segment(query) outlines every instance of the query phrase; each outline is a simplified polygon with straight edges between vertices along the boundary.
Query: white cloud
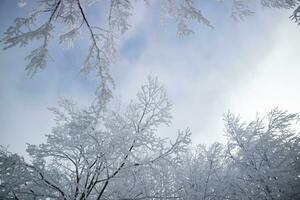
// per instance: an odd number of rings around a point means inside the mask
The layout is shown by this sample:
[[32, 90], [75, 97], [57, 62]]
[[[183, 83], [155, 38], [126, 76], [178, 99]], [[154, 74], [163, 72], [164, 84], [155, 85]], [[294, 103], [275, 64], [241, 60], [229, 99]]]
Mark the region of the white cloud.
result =
[[[193, 133], [193, 140], [195, 144], [202, 143], [211, 143], [215, 141], [224, 141], [222, 114], [229, 110], [234, 113], [240, 113], [244, 119], [251, 120], [257, 112], [262, 114], [277, 106], [284, 109], [288, 109], [293, 112], [300, 112], [298, 104], [300, 96], [297, 91], [300, 89], [297, 83], [300, 75], [297, 60], [297, 49], [300, 40], [298, 39], [299, 29], [295, 24], [289, 21], [286, 14], [275, 10], [264, 13], [259, 13], [244, 23], [229, 23], [216, 31], [211, 29], [208, 35], [205, 29], [190, 38], [184, 39], [173, 38], [172, 33], [167, 33], [162, 30], [154, 30], [150, 27], [146, 30], [147, 36], [147, 44], [140, 57], [133, 61], [122, 58], [113, 74], [117, 77], [119, 91], [124, 97], [132, 96], [148, 74], [156, 75], [165, 86], [174, 105], [173, 110], [173, 123], [170, 128], [161, 128], [161, 136], [169, 136], [173, 138], [176, 134], [177, 129], [181, 128], [190, 127]], [[142, 30], [136, 28], [136, 32]], [[201, 35], [202, 31], [207, 35]]]
[[299, 59], [298, 48], [300, 45], [300, 37], [299, 39], [300, 30], [298, 26], [288, 21], [282, 21], [280, 26], [277, 27], [274, 31], [273, 47], [265, 58], [257, 62], [255, 67], [258, 71], [254, 74], [250, 74], [246, 83], [240, 84], [236, 94], [231, 96], [230, 105], [233, 111], [239, 113], [246, 118], [254, 117], [255, 112], [264, 113], [277, 106], [282, 109], [286, 109], [292, 112], [300, 112], [300, 93], [299, 95], [300, 87], [299, 81], [300, 77]]
[[[300, 43], [299, 35], [300, 29], [297, 25], [289, 21], [286, 13], [278, 15], [279, 11], [258, 14], [242, 23], [235, 23], [227, 19], [222, 25], [213, 30], [203, 26], [197, 28], [196, 34], [184, 39], [175, 38], [177, 34], [168, 30], [175, 30], [174, 25], [166, 27], [160, 26], [153, 20], [157, 18], [157, 13], [138, 3], [137, 12], [131, 19], [131, 23], [134, 28], [126, 34], [119, 46], [125, 46], [128, 41], [137, 39], [137, 35], [142, 34], [144, 41], [137, 41], [132, 48], [138, 52], [133, 60], [122, 54], [115, 66], [111, 66], [112, 74], [116, 81], [116, 93], [121, 95], [125, 102], [133, 97], [146, 78], [150, 74], [158, 77], [165, 87], [173, 104], [173, 124], [168, 128], [161, 128], [160, 136], [168, 136], [172, 138], [176, 135], [178, 129], [184, 129], [189, 126], [192, 131], [194, 143], [209, 143], [223, 140], [223, 129], [222, 114], [230, 109], [233, 113], [239, 113], [248, 120], [258, 112], [262, 113], [276, 106], [295, 112], [300, 112], [299, 102], [300, 102], [299, 86], [300, 70], [298, 63], [298, 47]], [[82, 81], [77, 77], [64, 77], [63, 73], [69, 73], [69, 68], [62, 68], [56, 67], [36, 75], [40, 78], [28, 80], [24, 75], [23, 61], [16, 60], [24, 57], [16, 54], [14, 49], [1, 55], [1, 89], [0, 98], [1, 107], [0, 122], [4, 125], [0, 126], [1, 144], [11, 146], [10, 150], [22, 153], [25, 148], [24, 142], [38, 143], [44, 140], [44, 134], [49, 133], [53, 124], [53, 117], [46, 107], [55, 106], [58, 98], [62, 96], [73, 97], [74, 100], [86, 105], [90, 102], [93, 94], [84, 84], [93, 84]], [[61, 65], [71, 65], [66, 58]], [[77, 71], [74, 67], [73, 76]]]

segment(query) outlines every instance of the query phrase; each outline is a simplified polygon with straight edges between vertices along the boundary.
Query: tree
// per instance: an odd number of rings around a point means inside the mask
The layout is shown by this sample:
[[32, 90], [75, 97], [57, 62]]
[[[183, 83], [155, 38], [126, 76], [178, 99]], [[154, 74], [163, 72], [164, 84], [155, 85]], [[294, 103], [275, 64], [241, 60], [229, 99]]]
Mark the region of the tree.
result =
[[170, 123], [170, 104], [163, 89], [154, 78], [149, 77], [148, 82], [137, 95], [137, 101], [132, 101], [129, 106], [123, 109], [115, 110], [97, 103], [86, 109], [78, 109], [70, 100], [61, 100], [60, 105], [64, 110], [54, 108], [50, 109], [55, 113], [56, 125], [53, 129], [51, 134], [47, 135], [47, 142], [39, 145], [28, 145], [27, 150], [32, 160], [29, 162], [18, 156], [1, 151], [0, 171], [2, 175], [0, 179], [1, 187], [1, 198], [10, 199], [62, 199], [66, 200], [73, 199], [151, 199], [173, 197], [175, 188], [170, 188], [167, 183], [168, 179], [166, 175], [168, 168], [179, 164], [181, 159], [179, 154], [186, 151], [190, 141], [190, 131], [179, 132], [176, 142], [168, 144], [168, 140], [157, 137], [155, 133], [159, 125]]
[[[15, 19], [15, 24], [7, 29], [2, 40], [8, 49], [17, 45], [24, 46], [34, 40], [40, 40], [42, 45], [28, 55], [29, 63], [26, 68], [32, 76], [39, 69], [47, 67], [48, 45], [57, 27], [67, 27], [59, 36], [60, 43], [72, 44], [85, 25], [89, 34], [90, 46], [82, 71], [88, 72], [96, 67], [101, 80], [96, 99], [88, 108], [80, 109], [70, 100], [60, 100], [60, 108], [51, 108], [56, 117], [56, 125], [47, 137], [47, 142], [39, 145], [28, 145], [27, 150], [31, 160], [26, 160], [19, 155], [10, 153], [4, 148], [0, 148], [0, 197], [4, 199], [124, 199], [204, 199], [300, 199], [300, 157], [299, 135], [294, 129], [299, 114], [289, 114], [274, 108], [267, 116], [267, 122], [259, 118], [249, 123], [242, 123], [239, 118], [231, 114], [225, 115], [225, 124], [228, 141], [227, 146], [216, 143], [208, 147], [199, 145], [196, 150], [189, 149], [191, 131], [181, 131], [173, 144], [166, 139], [159, 138], [156, 134], [158, 126], [170, 124], [170, 104], [163, 89], [156, 79], [150, 77], [137, 95], [137, 99], [125, 107], [113, 108], [111, 104], [112, 94], [110, 87], [113, 81], [109, 73], [108, 68], [116, 53], [115, 38], [121, 35], [129, 29], [128, 18], [134, 10], [134, 0], [110, 0], [107, 8], [107, 22], [94, 27], [87, 18], [86, 4], [96, 5], [96, 0], [87, 1], [81, 0], [41, 0], [28, 17]], [[192, 33], [188, 25], [193, 19], [212, 28], [211, 23], [196, 6], [193, 0], [160, 1], [163, 14], [174, 19], [178, 26], [178, 35], [182, 36]], [[259, 3], [266, 7], [294, 9], [292, 19], [299, 23], [300, 17], [299, 0], [260, 0]], [[242, 0], [232, 0], [233, 16], [240, 19], [251, 14], [250, 1]], [[20, 5], [25, 5], [25, 0], [19, 0]], [[44, 15], [48, 15], [45, 21]]]
[[240, 122], [239, 118], [229, 114], [225, 115], [226, 127], [226, 131], [228, 138], [228, 156], [232, 161], [230, 169], [236, 173], [231, 173], [235, 179], [231, 184], [233, 187], [232, 199], [296, 199], [300, 198], [300, 178], [299, 174], [300, 164], [300, 144], [299, 135], [294, 128], [299, 118], [299, 114], [289, 114], [285, 111], [281, 111], [277, 108], [268, 113], [266, 123], [264, 119], [258, 118], [249, 124]]
[[157, 127], [161, 124], [169, 124], [169, 104], [162, 89], [155, 79], [149, 78], [148, 84], [143, 86], [136, 102], [131, 102], [128, 107], [113, 109], [109, 106], [100, 106], [98, 102], [86, 109], [79, 109], [71, 102], [67, 100], [61, 101], [60, 105], [65, 111], [53, 108], [57, 123], [51, 134], [47, 135], [47, 142], [39, 145], [28, 145], [27, 151], [32, 159], [28, 162], [18, 155], [7, 152], [3, 147], [0, 151], [0, 199], [121, 199], [125, 200], [134, 199], [146, 199], [221, 200], [225, 199], [232, 200], [254, 199], [261, 200], [279, 200], [300, 199], [300, 139], [296, 127], [299, 115], [275, 109], [268, 113], [267, 118], [259, 118], [249, 123], [241, 122], [240, 118], [229, 113], [225, 117], [225, 131], [228, 139], [226, 145], [215, 143], [209, 146], [199, 145], [195, 150], [190, 147], [190, 131], [180, 132], [174, 143], [168, 144], [166, 139], [161, 139], [155, 135]]
[[[111, 84], [112, 80], [108, 71], [108, 67], [114, 59], [117, 51], [115, 43], [115, 39], [119, 37], [130, 28], [130, 24], [128, 23], [128, 19], [134, 11], [134, 0], [110, 0], [108, 7], [104, 2], [95, 0], [40, 0], [34, 7], [31, 13], [26, 17], [15, 18], [15, 25], [10, 26], [4, 34], [2, 41], [6, 46], [5, 49], [17, 46], [25, 46], [35, 40], [40, 41], [40, 46], [32, 51], [26, 58], [30, 61], [26, 68], [30, 75], [36, 74], [37, 70], [45, 68], [47, 64], [48, 52], [48, 46], [52, 39], [58, 37], [60, 43], [68, 46], [72, 46], [74, 41], [85, 27], [89, 35], [90, 46], [86, 58], [83, 63], [82, 71], [87, 73], [93, 69], [97, 69], [97, 73], [101, 78], [102, 84]], [[190, 22], [195, 21], [204, 24], [209, 27], [213, 27], [211, 23], [207, 17], [203, 15], [201, 11], [193, 0], [171, 0], [165, 1], [160, 1], [163, 16], [170, 18], [175, 21], [178, 27], [178, 35], [181, 36], [187, 35], [193, 32], [189, 27]], [[258, 2], [265, 7], [269, 7], [289, 9], [295, 9], [291, 17], [299, 24], [300, 14], [299, 0], [259, 0]], [[244, 17], [252, 14], [251, 5], [254, 1], [244, 0], [232, 0], [232, 16], [237, 19], [243, 19]], [[107, 18], [102, 24], [93, 25], [89, 20], [87, 5], [97, 6], [97, 1], [102, 6]], [[19, 5], [22, 6], [26, 4], [26, 0], [19, 0]], [[150, 1], [144, 0], [149, 5]], [[57, 36], [55, 30], [59, 30]], [[64, 27], [62, 31], [60, 31], [62, 27]]]
[[[23, 191], [23, 189], [27, 181], [28, 181], [30, 172], [27, 169], [25, 165], [23, 165], [24, 161], [25, 160], [18, 155], [9, 153], [4, 147], [1, 147], [0, 152], [0, 167], [1, 165], [0, 172], [0, 197], [4, 199], [4, 198], [9, 199], [13, 199], [13, 198], [17, 199], [17, 197], [16, 193]], [[30, 190], [26, 192], [30, 193]], [[24, 197], [26, 197], [26, 194], [24, 194]]]
[[248, 200], [253, 199], [257, 200], [292, 199], [299, 199], [300, 183], [300, 142], [299, 133], [296, 132], [298, 118], [299, 114], [290, 114], [285, 111], [274, 109], [268, 113], [266, 119], [262, 118], [258, 118], [250, 123], [242, 122], [239, 117], [231, 114], [225, 115], [225, 132], [227, 136], [227, 144], [223, 145], [215, 143], [207, 147], [200, 145], [194, 150], [189, 151], [183, 155], [184, 162], [175, 169], [175, 177], [174, 181], [179, 189], [178, 194], [182, 199], [191, 200], [222, 200], [226, 199], [231, 200]]
[[190, 152], [186, 155], [183, 163], [180, 168], [178, 168], [176, 175], [177, 175], [175, 180], [176, 184], [181, 185], [180, 195], [183, 199], [194, 200], [223, 199], [227, 199], [223, 197], [225, 197], [227, 192], [226, 183], [224, 186], [224, 169], [226, 169], [226, 159], [224, 151], [224, 147], [219, 143], [214, 143], [208, 147], [201, 145], [198, 146], [195, 151]]

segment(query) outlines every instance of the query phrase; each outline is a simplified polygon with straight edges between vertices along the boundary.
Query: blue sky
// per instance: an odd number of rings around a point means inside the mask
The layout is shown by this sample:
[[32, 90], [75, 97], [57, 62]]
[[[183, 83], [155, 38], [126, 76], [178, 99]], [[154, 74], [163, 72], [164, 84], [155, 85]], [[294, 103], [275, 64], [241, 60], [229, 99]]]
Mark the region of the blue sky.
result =
[[[141, 3], [136, 4], [135, 14], [129, 19], [132, 27], [120, 40], [119, 48], [120, 52], [118, 59], [110, 68], [111, 73], [116, 83], [115, 95], [119, 96], [125, 102], [134, 97], [136, 92], [149, 74], [157, 76], [164, 85], [173, 104], [173, 124], [169, 127], [160, 127], [159, 135], [173, 138], [176, 134], [178, 129], [190, 128], [193, 133], [193, 144], [203, 143], [207, 144], [217, 141], [224, 141], [222, 114], [228, 111], [239, 114], [245, 119], [252, 119], [258, 113], [263, 114], [267, 111], [277, 106], [292, 112], [300, 112], [300, 86], [299, 82], [300, 72], [298, 61], [298, 48], [300, 44], [300, 28], [289, 20], [290, 11], [271, 9], [260, 9], [252, 16], [241, 22], [236, 22], [231, 19], [227, 7], [219, 3], [210, 4], [201, 2], [202, 10], [211, 20], [215, 28], [211, 29], [203, 25], [192, 24], [195, 34], [182, 38], [177, 38], [175, 25], [169, 19], [162, 24], [159, 17], [159, 11], [156, 4], [148, 7]], [[46, 108], [53, 107], [61, 97], [70, 97], [81, 105], [87, 105], [93, 98], [93, 93], [98, 81], [96, 77], [92, 75], [85, 77], [78, 72], [86, 52], [86, 38], [83, 33], [73, 49], [68, 49], [53, 43], [50, 50], [53, 61], [49, 61], [48, 66], [45, 70], [39, 72], [31, 79], [26, 75], [24, 58], [31, 48], [15, 48], [4, 51], [0, 49], [0, 138], [0, 144], [8, 146], [11, 151], [22, 153], [25, 149], [25, 143], [39, 143], [43, 141], [44, 135], [50, 132], [54, 123], [52, 114]], [[15, 17], [24, 15], [31, 5], [19, 9], [13, 1], [5, 0], [0, 3], [0, 28], [1, 34], [12, 23]], [[88, 15], [94, 22], [103, 17], [93, 10]]]

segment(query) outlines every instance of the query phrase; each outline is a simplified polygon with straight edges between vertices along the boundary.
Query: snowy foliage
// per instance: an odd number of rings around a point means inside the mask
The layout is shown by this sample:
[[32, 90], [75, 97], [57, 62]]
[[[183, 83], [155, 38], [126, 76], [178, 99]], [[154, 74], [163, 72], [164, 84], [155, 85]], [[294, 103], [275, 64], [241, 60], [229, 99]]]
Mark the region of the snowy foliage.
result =
[[[194, 150], [191, 146], [191, 133], [188, 129], [184, 131], [178, 131], [178, 136], [174, 141], [156, 136], [159, 126], [170, 124], [171, 117], [170, 113], [171, 105], [163, 88], [155, 78], [149, 77], [147, 84], [143, 85], [135, 100], [131, 101], [127, 106], [115, 108], [111, 106], [112, 92], [110, 87], [113, 82], [108, 69], [116, 54], [115, 39], [131, 28], [127, 20], [134, 11], [134, 0], [110, 0], [107, 10], [107, 23], [94, 26], [89, 23], [86, 9], [86, 5], [96, 5], [97, 0], [40, 0], [38, 4], [27, 17], [15, 19], [15, 24], [7, 29], [2, 40], [7, 48], [18, 46], [25, 46], [36, 40], [41, 42], [40, 46], [33, 50], [26, 58], [30, 61], [26, 68], [32, 76], [39, 69], [45, 68], [47, 64], [49, 43], [56, 35], [58, 28], [66, 27], [58, 36], [60, 43], [71, 47], [85, 25], [89, 34], [90, 45], [81, 71], [87, 73], [96, 68], [101, 81], [97, 91], [95, 100], [88, 108], [80, 109], [70, 100], [60, 100], [59, 107], [50, 109], [55, 115], [56, 125], [46, 137], [46, 142], [39, 145], [28, 145], [27, 149], [30, 159], [26, 160], [21, 156], [8, 152], [4, 147], [0, 148], [0, 199], [38, 199], [42, 200], [57, 199], [67, 200], [100, 199], [124, 200], [135, 199], [182, 199], [186, 200], [247, 199], [269, 200], [280, 199], [285, 200], [300, 199], [300, 138], [297, 130], [298, 114], [292, 114], [276, 109], [269, 112], [265, 118], [258, 118], [249, 123], [241, 122], [240, 118], [229, 113], [224, 116], [227, 144], [215, 143], [209, 146], [198, 145]], [[169, 17], [177, 23], [179, 37], [193, 33], [188, 24], [193, 20], [211, 27], [210, 21], [196, 6], [195, 0], [161, 0], [161, 6], [164, 17]], [[298, 0], [259, 0], [261, 6], [288, 9], [294, 9], [292, 19], [299, 23], [300, 9]], [[238, 20], [252, 14], [249, 0], [232, 0], [232, 15]], [[26, 6], [26, 0], [18, 0], [18, 6]], [[45, 15], [49, 16], [43, 21]]]
[[3, 147], [0, 151], [0, 199], [61, 199], [65, 200], [74, 199], [152, 199], [174, 199], [193, 200], [232, 199], [241, 200], [246, 199], [269, 200], [273, 199], [291, 200], [300, 198], [300, 136], [296, 131], [299, 115], [289, 113], [275, 109], [268, 113], [267, 118], [259, 118], [249, 123], [241, 122], [240, 118], [229, 113], [224, 116], [227, 139], [227, 144], [215, 143], [209, 146], [199, 145], [194, 150], [191, 146], [190, 131], [179, 131], [177, 138], [173, 142], [166, 138], [161, 138], [156, 135], [158, 126], [170, 124], [170, 104], [163, 89], [158, 83], [157, 79], [149, 77], [147, 84], [143, 85], [135, 100], [125, 107], [113, 108], [109, 102], [97, 101], [87, 109], [79, 109], [71, 100], [61, 100], [58, 108], [50, 108], [55, 115], [56, 125], [50, 134], [46, 135], [47, 141], [39, 145], [27, 145], [27, 151], [31, 159], [26, 161], [19, 155], [10, 153]]
[[299, 114], [289, 114], [285, 111], [275, 109], [267, 114], [267, 122], [259, 118], [249, 124], [241, 123], [238, 118], [230, 114], [225, 116], [228, 139], [227, 152], [234, 168], [238, 171], [234, 185], [239, 188], [236, 193], [246, 197], [238, 199], [249, 199], [250, 196], [253, 199], [300, 199], [300, 178], [299, 174], [300, 166], [300, 140], [299, 135], [293, 128], [299, 119]]
[[[5, 45], [5, 49], [17, 46], [25, 46], [35, 40], [40, 41], [40, 46], [32, 51], [27, 58], [29, 62], [26, 69], [30, 75], [36, 74], [37, 70], [45, 68], [47, 64], [49, 43], [55, 38], [59, 38], [59, 42], [69, 47], [73, 46], [74, 42], [83, 29], [89, 34], [89, 49], [86, 55], [81, 71], [87, 73], [96, 68], [101, 79], [105, 84], [112, 83], [108, 70], [108, 67], [115, 58], [117, 50], [116, 47], [116, 39], [130, 28], [128, 20], [130, 16], [134, 13], [135, 0], [110, 0], [108, 6], [101, 1], [97, 0], [40, 0], [36, 4], [28, 16], [16, 18], [14, 25], [10, 26], [4, 34], [2, 41]], [[213, 27], [208, 17], [203, 14], [196, 1], [192, 0], [160, 0], [162, 17], [165, 18], [170, 18], [175, 21], [178, 27], [178, 35], [181, 36], [187, 35], [193, 32], [189, 25], [193, 21], [198, 22], [210, 27]], [[290, 9], [295, 9], [291, 17], [298, 23], [300, 14], [299, 0], [259, 0], [255, 1], [243, 0], [232, 0], [232, 16], [236, 19], [242, 19], [247, 16], [252, 14], [251, 5], [254, 2], [259, 2], [262, 6], [267, 7]], [[103, 5], [105, 13], [105, 19], [94, 25], [89, 22], [88, 6], [98, 6], [99, 4]], [[26, 5], [26, 0], [17, 0], [20, 7]], [[153, 3], [152, 1], [143, 0], [148, 4]]]
[[298, 0], [258, 0], [254, 1], [246, 0], [232, 0], [232, 16], [236, 19], [243, 19], [248, 16], [252, 14], [253, 14], [253, 10], [251, 10], [251, 5], [256, 2], [258, 2], [262, 6], [268, 8], [288, 9], [294, 9], [294, 11], [290, 17], [294, 20], [299, 23], [299, 17], [300, 1]]
[[168, 177], [169, 169], [179, 165], [181, 161], [180, 154], [186, 151], [190, 141], [190, 130], [179, 131], [177, 139], [173, 142], [156, 136], [157, 126], [170, 123], [170, 104], [163, 89], [154, 78], [149, 77], [148, 82], [137, 95], [137, 100], [131, 102], [129, 106], [122, 111], [110, 109], [95, 109], [94, 105], [86, 109], [79, 109], [70, 100], [63, 100], [59, 103], [61, 108], [51, 108], [55, 115], [56, 125], [53, 129], [51, 134], [47, 135], [47, 142], [39, 145], [28, 145], [27, 150], [32, 160], [26, 163], [20, 156], [11, 154], [1, 149], [0, 165], [1, 173], [1, 197], [16, 199], [99, 199], [125, 199], [159, 197], [173, 197], [175, 188], [169, 188], [172, 176]]

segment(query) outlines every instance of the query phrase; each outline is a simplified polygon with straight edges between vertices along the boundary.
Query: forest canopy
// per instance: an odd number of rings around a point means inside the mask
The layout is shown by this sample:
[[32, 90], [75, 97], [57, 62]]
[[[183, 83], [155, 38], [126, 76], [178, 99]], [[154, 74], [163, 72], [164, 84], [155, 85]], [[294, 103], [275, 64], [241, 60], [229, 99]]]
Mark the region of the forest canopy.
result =
[[267, 113], [266, 117], [256, 119], [250, 122], [244, 122], [238, 117], [230, 113], [224, 115], [227, 140], [226, 144], [215, 143], [208, 146], [199, 145], [193, 149], [191, 145], [191, 130], [178, 131], [178, 137], [173, 141], [157, 136], [157, 127], [162, 124], [168, 125], [170, 121], [170, 104], [164, 90], [159, 84], [157, 79], [149, 77], [148, 82], [142, 86], [135, 100], [122, 109], [112, 109], [100, 101], [86, 109], [80, 109], [67, 99], [60, 102], [61, 109], [55, 108], [51, 109], [55, 115], [56, 125], [50, 134], [46, 135], [47, 141], [39, 145], [27, 145], [27, 153], [31, 156], [29, 161], [20, 156], [9, 152], [2, 146], [0, 157], [0, 196], [6, 199], [149, 199], [273, 199], [300, 199], [300, 140], [299, 133], [295, 128], [299, 119], [299, 115], [275, 109]]
[[[25, 57], [28, 63], [25, 68], [30, 76], [35, 75], [37, 71], [46, 67], [50, 56], [49, 44], [57, 39], [61, 45], [71, 47], [82, 32], [87, 33], [86, 42], [89, 46], [81, 68], [84, 73], [95, 71], [100, 81], [97, 88], [92, 102], [84, 109], [66, 97], [60, 100], [57, 107], [49, 108], [54, 115], [55, 125], [44, 141], [39, 144], [28, 144], [26, 149], [27, 157], [11, 152], [4, 146], [0, 145], [0, 199], [34, 199], [47, 200], [51, 199], [72, 200], [95, 199], [128, 200], [156, 199], [211, 200], [222, 199], [235, 200], [272, 200], [277, 199], [287, 200], [300, 199], [300, 155], [299, 114], [276, 108], [272, 109], [264, 116], [258, 116], [251, 121], [243, 121], [241, 117], [229, 112], [223, 115], [226, 140], [223, 144], [218, 142], [207, 145], [192, 143], [192, 132], [189, 128], [178, 130], [176, 138], [159, 137], [160, 126], [171, 126], [172, 117], [171, 112], [172, 105], [165, 89], [157, 77], [149, 76], [134, 98], [127, 104], [114, 105], [112, 101], [118, 101], [114, 90], [116, 86], [109, 69], [116, 60], [119, 51], [117, 42], [130, 29], [129, 18], [135, 11], [135, 0], [111, 0], [107, 1], [87, 0], [41, 0], [34, 4], [32, 10], [27, 16], [16, 18], [14, 22], [4, 33], [1, 41], [5, 49], [28, 46], [33, 43], [40, 44]], [[210, 29], [215, 28], [208, 15], [196, 0], [161, 0], [157, 2], [163, 19], [172, 21], [176, 24], [178, 37], [187, 36], [193, 33], [192, 24], [196, 22]], [[256, 6], [291, 10], [291, 20], [299, 24], [300, 16], [300, 0], [234, 0], [220, 3], [230, 6], [230, 15], [237, 21], [254, 14]], [[89, 16], [89, 9], [99, 6], [104, 13], [104, 19], [97, 24], [92, 23]], [[28, 2], [24, 0], [18, 0], [18, 5], [23, 8]], [[150, 7], [154, 2], [144, 0]]]

